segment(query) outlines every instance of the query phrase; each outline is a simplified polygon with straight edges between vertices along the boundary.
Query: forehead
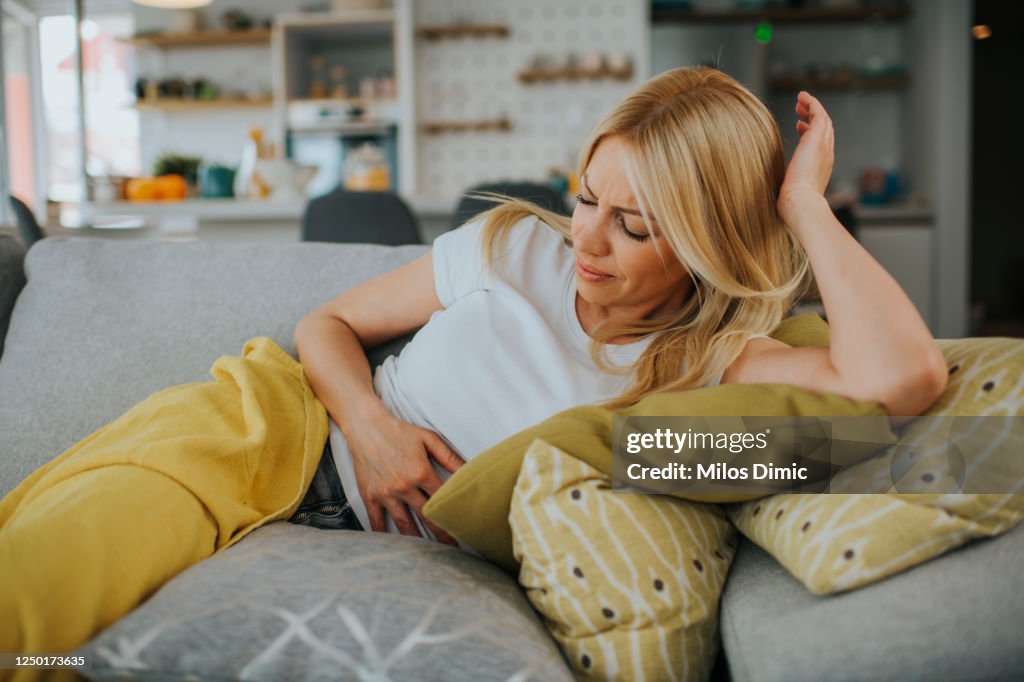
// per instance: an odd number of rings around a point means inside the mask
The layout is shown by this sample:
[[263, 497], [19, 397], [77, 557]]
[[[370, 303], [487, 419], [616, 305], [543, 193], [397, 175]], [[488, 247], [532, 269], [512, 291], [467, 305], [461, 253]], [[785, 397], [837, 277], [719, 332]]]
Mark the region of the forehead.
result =
[[[613, 204], [612, 208], [632, 215], [642, 215], [625, 167], [631, 160], [629, 145], [615, 136], [601, 141], [595, 150], [581, 179], [584, 187], [593, 195], [609, 201]], [[652, 222], [657, 223], [656, 217], [649, 215]]]
[[602, 199], [607, 192], [608, 198], [624, 201], [628, 200], [631, 206], [636, 207], [633, 189], [630, 183], [628, 172], [632, 162], [631, 150], [627, 144], [614, 137], [603, 140], [594, 151], [584, 171], [583, 179], [594, 189], [602, 192]]
[[628, 142], [617, 136], [611, 136], [602, 140], [595, 149], [588, 164], [588, 168], [593, 168], [604, 174], [611, 172], [625, 174], [625, 167], [631, 160], [632, 150]]

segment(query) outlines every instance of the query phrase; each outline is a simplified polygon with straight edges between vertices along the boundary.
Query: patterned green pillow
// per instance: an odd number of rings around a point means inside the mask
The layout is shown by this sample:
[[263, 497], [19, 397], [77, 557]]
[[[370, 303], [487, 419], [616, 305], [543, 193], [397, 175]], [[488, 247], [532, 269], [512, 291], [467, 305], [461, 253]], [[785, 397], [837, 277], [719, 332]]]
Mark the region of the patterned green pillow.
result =
[[[876, 489], [865, 486], [874, 481], [892, 481], [893, 470], [903, 471], [900, 482], [909, 482], [912, 493], [803, 495], [783, 494], [730, 506], [729, 516], [743, 534], [768, 551], [815, 594], [834, 593], [872, 583], [942, 554], [973, 539], [1004, 533], [1024, 518], [1024, 494], [948, 494], [948, 482], [934, 473], [939, 470], [929, 457], [944, 456], [945, 450], [927, 451], [908, 467], [897, 461], [906, 451], [894, 446], [882, 455], [841, 473], [833, 480], [832, 491]], [[1024, 341], [1015, 338], [939, 340], [950, 371], [949, 384], [940, 398], [924, 413], [928, 416], [947, 415], [1024, 417]], [[1004, 479], [1013, 478], [1021, 489], [1021, 429], [1003, 429], [1008, 420], [976, 421], [982, 426], [960, 447], [969, 465], [973, 456], [993, 452], [1015, 469], [1004, 473]], [[924, 434], [925, 425], [912, 422], [901, 436], [901, 443]]]
[[521, 564], [518, 579], [581, 680], [707, 680], [719, 648], [718, 603], [736, 547], [736, 533], [720, 506], [659, 495], [612, 493], [609, 476], [539, 439], [528, 449], [514, 490], [510, 516], [516, 558]]

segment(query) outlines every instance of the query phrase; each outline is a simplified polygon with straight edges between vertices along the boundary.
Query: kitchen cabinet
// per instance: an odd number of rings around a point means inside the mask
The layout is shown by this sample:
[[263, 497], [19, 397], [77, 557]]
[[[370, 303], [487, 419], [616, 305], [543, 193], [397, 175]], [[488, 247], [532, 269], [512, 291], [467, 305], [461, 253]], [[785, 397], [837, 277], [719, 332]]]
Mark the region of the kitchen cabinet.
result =
[[397, 93], [397, 37], [395, 12], [388, 9], [312, 14], [289, 14], [276, 17], [273, 40], [275, 116], [278, 133], [288, 157], [301, 164], [315, 166], [319, 170], [306, 191], [311, 196], [325, 193], [344, 182], [344, 169], [349, 153], [367, 143], [379, 148], [387, 162], [390, 191], [401, 190], [399, 136], [403, 126], [400, 99]]

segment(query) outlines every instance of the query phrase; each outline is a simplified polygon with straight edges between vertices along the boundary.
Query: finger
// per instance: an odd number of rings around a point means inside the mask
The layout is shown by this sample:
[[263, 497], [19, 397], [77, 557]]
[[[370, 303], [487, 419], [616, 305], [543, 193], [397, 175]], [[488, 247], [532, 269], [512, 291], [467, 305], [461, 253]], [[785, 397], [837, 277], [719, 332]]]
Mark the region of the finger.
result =
[[403, 502], [394, 500], [389, 500], [385, 505], [400, 533], [406, 535], [419, 537], [421, 536], [418, 528], [412, 518], [407, 507]]
[[798, 103], [804, 105], [807, 110], [807, 117], [812, 124], [818, 119], [830, 122], [831, 120], [822, 103], [815, 97], [805, 91], [801, 91], [800, 95], [798, 95]]
[[810, 129], [810, 125], [802, 121], [798, 121], [796, 125], [797, 132], [801, 135]]
[[423, 519], [422, 509], [427, 501], [427, 497], [421, 490], [415, 490], [403, 497], [403, 501], [407, 507]]
[[435, 470], [433, 466], [431, 466], [428, 473], [418, 480], [418, 484], [420, 489], [429, 496], [433, 496], [440, 489], [444, 482]]
[[446, 544], [455, 545], [455, 539], [438, 526], [427, 519], [423, 513], [423, 507], [429, 498], [421, 492], [417, 491], [405, 497], [405, 502], [428, 528], [437, 540]]
[[435, 432], [428, 432], [425, 442], [430, 453], [444, 468], [454, 474], [465, 463]]
[[386, 526], [383, 513], [383, 509], [381, 505], [377, 503], [372, 503], [364, 499], [365, 505], [369, 519], [372, 532], [386, 532]]
[[425, 525], [426, 525], [437, 541], [452, 546], [457, 546], [457, 542], [456, 539], [447, 533], [441, 528], [424, 517], [421, 517]]
[[804, 104], [807, 108], [813, 112], [819, 108], [823, 109], [823, 108], [818, 99], [806, 91], [801, 91], [798, 95], [798, 101]]

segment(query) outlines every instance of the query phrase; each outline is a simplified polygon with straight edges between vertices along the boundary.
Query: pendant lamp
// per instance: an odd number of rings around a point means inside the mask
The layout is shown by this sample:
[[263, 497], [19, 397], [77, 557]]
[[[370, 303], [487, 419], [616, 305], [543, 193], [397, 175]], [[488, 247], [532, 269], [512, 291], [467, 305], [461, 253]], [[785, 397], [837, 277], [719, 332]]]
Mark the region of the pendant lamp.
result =
[[210, 4], [213, 0], [131, 0], [137, 4], [153, 7], [167, 9], [190, 9], [205, 6]]

